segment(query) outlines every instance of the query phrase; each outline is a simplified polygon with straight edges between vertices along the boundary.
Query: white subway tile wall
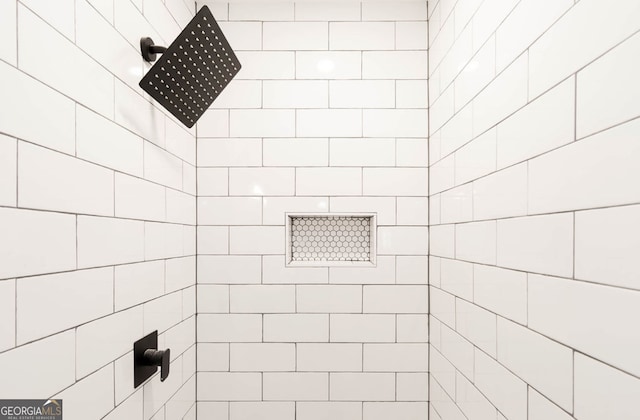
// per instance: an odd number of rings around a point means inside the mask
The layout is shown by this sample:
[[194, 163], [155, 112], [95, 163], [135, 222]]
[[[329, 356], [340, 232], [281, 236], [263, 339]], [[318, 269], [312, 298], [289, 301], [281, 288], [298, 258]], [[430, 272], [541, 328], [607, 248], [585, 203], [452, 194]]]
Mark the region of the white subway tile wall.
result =
[[[194, 14], [193, 4], [181, 0], [143, 1], [83, 0], [53, 3], [32, 0], [8, 1], [0, 4], [0, 71], [4, 98], [0, 102], [0, 285], [0, 367], [4, 373], [0, 383], [2, 398], [28, 399], [54, 397], [64, 399], [64, 419], [181, 420], [195, 414], [195, 301], [196, 147], [195, 130], [186, 130], [137, 87], [138, 81], [149, 67], [139, 55], [139, 38], [151, 35], [158, 44], [168, 45]], [[157, 328], [161, 344], [172, 349], [171, 376], [161, 387], [157, 376], [134, 392], [131, 348], [134, 341]]]
[[[257, 418], [291, 420], [426, 418], [428, 395], [428, 207], [427, 12], [426, 1], [388, 2], [376, 3], [353, 1], [270, 1], [228, 2], [229, 19], [222, 24], [244, 68], [198, 125], [198, 410], [201, 417], [240, 420]], [[285, 267], [285, 213], [376, 213], [379, 224], [377, 267]]]
[[[541, 2], [533, 0], [437, 0], [428, 2], [429, 24], [430, 278], [430, 420], [479, 419], [517, 420], [626, 419], [635, 417], [640, 371], [636, 354], [640, 344], [640, 331], [629, 322], [637, 317], [640, 289], [638, 264], [640, 213], [637, 183], [640, 136], [637, 77], [640, 3], [627, 0], [604, 6], [595, 0]], [[597, 34], [592, 30], [594, 22], [603, 28]]]
[[[71, 1], [7, 0], [0, 3], [0, 76], [6, 100], [0, 101], [0, 243], [0, 395], [9, 398], [63, 397], [66, 419], [191, 420], [197, 418], [310, 420], [343, 419], [629, 420], [638, 413], [640, 333], [628, 323], [640, 316], [639, 268], [640, 194], [634, 186], [640, 155], [638, 59], [640, 3], [636, 1], [557, 0], [550, 4], [533, 0], [353, 0], [202, 0], [213, 10], [244, 68], [193, 130], [186, 130], [138, 88], [137, 81], [151, 67], [139, 58], [139, 37], [151, 35], [158, 44], [168, 45], [196, 11], [189, 0], [81, 0]], [[376, 212], [379, 227], [377, 267], [285, 267], [285, 213]], [[133, 390], [131, 342], [158, 328], [161, 346], [172, 348], [172, 375], [162, 384], [157, 375], [140, 389]]]

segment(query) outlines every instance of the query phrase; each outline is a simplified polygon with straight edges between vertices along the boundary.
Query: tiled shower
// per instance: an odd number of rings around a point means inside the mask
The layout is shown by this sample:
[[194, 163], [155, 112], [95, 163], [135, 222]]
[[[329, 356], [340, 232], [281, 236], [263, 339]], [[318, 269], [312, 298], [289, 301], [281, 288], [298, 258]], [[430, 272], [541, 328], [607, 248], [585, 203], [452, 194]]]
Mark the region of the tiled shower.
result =
[[[229, 0], [0, 0], [0, 411], [23, 400], [56, 400], [67, 420], [640, 420], [640, 127], [640, 3], [636, 0], [418, 0]], [[137, 85], [153, 64], [141, 60], [140, 37], [168, 47], [203, 5], [209, 8], [243, 67], [193, 128], [186, 127]], [[170, 374], [163, 382], [159, 373], [134, 387], [134, 342], [157, 330], [157, 349], [170, 349]]]

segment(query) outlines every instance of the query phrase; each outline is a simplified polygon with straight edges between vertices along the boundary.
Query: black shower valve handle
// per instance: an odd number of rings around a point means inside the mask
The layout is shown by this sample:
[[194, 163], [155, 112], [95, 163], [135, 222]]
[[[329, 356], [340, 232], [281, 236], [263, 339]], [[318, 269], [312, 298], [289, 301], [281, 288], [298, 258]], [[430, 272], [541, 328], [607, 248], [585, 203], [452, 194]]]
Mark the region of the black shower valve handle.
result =
[[136, 341], [133, 347], [134, 388], [139, 387], [156, 373], [159, 367], [161, 367], [161, 381], [165, 381], [169, 375], [171, 356], [170, 349], [162, 350], [158, 350], [158, 332], [157, 330], [150, 333], [146, 336]]
[[169, 375], [170, 369], [170, 349], [163, 350], [147, 349], [143, 355], [145, 363], [149, 366], [161, 366], [161, 382], [165, 381]]

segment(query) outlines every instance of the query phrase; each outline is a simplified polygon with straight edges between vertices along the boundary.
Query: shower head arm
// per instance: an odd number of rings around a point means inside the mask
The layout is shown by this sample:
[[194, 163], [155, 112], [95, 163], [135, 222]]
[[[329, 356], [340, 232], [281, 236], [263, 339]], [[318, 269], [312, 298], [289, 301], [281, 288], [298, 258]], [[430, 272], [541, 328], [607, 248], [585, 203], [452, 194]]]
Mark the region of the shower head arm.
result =
[[144, 60], [148, 62], [152, 62], [156, 60], [156, 55], [164, 53], [167, 49], [166, 47], [155, 45], [153, 40], [149, 37], [143, 37], [140, 41], [141, 54]]

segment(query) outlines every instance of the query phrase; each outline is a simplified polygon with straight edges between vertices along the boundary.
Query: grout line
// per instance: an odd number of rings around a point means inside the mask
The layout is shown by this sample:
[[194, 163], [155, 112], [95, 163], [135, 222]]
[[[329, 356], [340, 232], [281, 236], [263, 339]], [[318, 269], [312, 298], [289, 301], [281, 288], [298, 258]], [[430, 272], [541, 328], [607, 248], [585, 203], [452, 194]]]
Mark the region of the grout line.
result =
[[[490, 172], [471, 180], [465, 182], [439, 191], [435, 194], [446, 192], [463, 185], [487, 178], [498, 172], [504, 171], [518, 165], [549, 154], [565, 147], [569, 147], [575, 143], [574, 140], [551, 149], [517, 162], [501, 168], [496, 171]], [[617, 123], [612, 126], [603, 129], [585, 136], [584, 138], [577, 139], [581, 141], [620, 127], [632, 122], [638, 121], [640, 120], [640, 116], [637, 116], [630, 119]], [[430, 165], [432, 167], [442, 162], [446, 159], [452, 158], [452, 156], [455, 156], [456, 152], [484, 134], [483, 133], [440, 160]], [[487, 131], [493, 130], [492, 128]]]
[[[196, 203], [194, 211], [195, 211], [195, 219], [196, 225], [194, 230], [195, 250], [195, 258], [194, 266], [195, 271], [194, 288], [195, 297], [194, 295], [195, 322], [196, 326], [194, 334], [195, 358], [195, 372], [196, 378], [199, 371], [198, 360], [197, 356], [198, 352], [199, 339], [197, 326], [199, 314], [198, 292], [200, 288], [198, 278], [198, 269], [199, 261], [198, 257], [199, 253], [198, 236], [198, 225], [199, 215], [197, 201], [199, 193], [198, 159], [198, 150], [197, 143], [199, 127], [196, 123], [194, 132], [195, 140], [194, 154], [195, 166], [194, 170], [195, 172], [195, 189]], [[194, 402], [197, 406], [198, 384], [197, 379], [195, 382], [195, 393], [196, 397]], [[194, 1], [196, 12], [198, 8], [197, 1]], [[166, 273], [165, 275], [165, 282], [166, 280]]]
[[[478, 134], [462, 146], [461, 147], [469, 143], [474, 139], [478, 138], [488, 131], [499, 125], [533, 102], [545, 95], [563, 83], [567, 80], [595, 62], [640, 32], [640, 29], [629, 36], [595, 58], [571, 74], [566, 76], [561, 80], [546, 89], [533, 98], [526, 98], [528, 99], [527, 103], [510, 114], [503, 119], [497, 122], [492, 126], [483, 132]], [[447, 120], [442, 122], [441, 126], [437, 130], [438, 133], [442, 128], [457, 115], [468, 106], [491, 85], [520, 58], [523, 54], [528, 53], [528, 50], [522, 53], [517, 57], [499, 73], [479, 91], [463, 106]], [[432, 163], [434, 164], [445, 158], [441, 156], [439, 160]], [[441, 98], [439, 97], [435, 100], [434, 104]], [[445, 89], [441, 89], [442, 92], [446, 91], [448, 87]], [[597, 133], [594, 133], [585, 137], [588, 137]]]
[[[513, 375], [521, 379], [522, 379], [507, 366], [486, 351], [476, 345], [445, 322], [440, 320], [434, 313], [430, 315], [440, 322], [442, 328], [447, 328], [470, 344], [478, 351], [480, 351], [507, 370]], [[548, 340], [567, 348], [568, 345], [549, 336], [537, 330], [532, 329], [511, 319], [507, 318], [488, 309], [481, 307], [479, 307], [495, 315], [499, 318], [505, 320], [523, 328], [527, 328], [531, 332], [543, 337]], [[576, 349], [569, 347], [572, 350], [609, 367], [628, 376], [640, 379], [640, 376], [638, 376], [633, 373], [624, 371], [624, 370], [594, 356], [583, 353]], [[473, 305], [478, 306], [476, 303], [467, 301], [459, 296], [455, 296], [457, 299], [465, 301]], [[439, 353], [446, 359], [442, 351], [438, 350]], [[443, 290], [443, 292], [448, 294], [449, 293]], [[434, 345], [434, 349], [438, 349]], [[462, 372], [461, 374], [466, 377]]]
[[[517, 273], [534, 275], [546, 277], [553, 277], [559, 279], [582, 283], [583, 284], [599, 286], [609, 288], [624, 290], [632, 292], [640, 292], [640, 289], [630, 287], [598, 282], [577, 278], [568, 277], [556, 274], [545, 272], [537, 272], [527, 271], [523, 269], [515, 269], [486, 263], [474, 262], [476, 261], [463, 260], [457, 257], [452, 257], [437, 255], [433, 255], [441, 260], [446, 260], [470, 263], [477, 266], [486, 267], [503, 270], [504, 271], [511, 271]], [[615, 206], [611, 208], [624, 207], [629, 207], [627, 206]]]

